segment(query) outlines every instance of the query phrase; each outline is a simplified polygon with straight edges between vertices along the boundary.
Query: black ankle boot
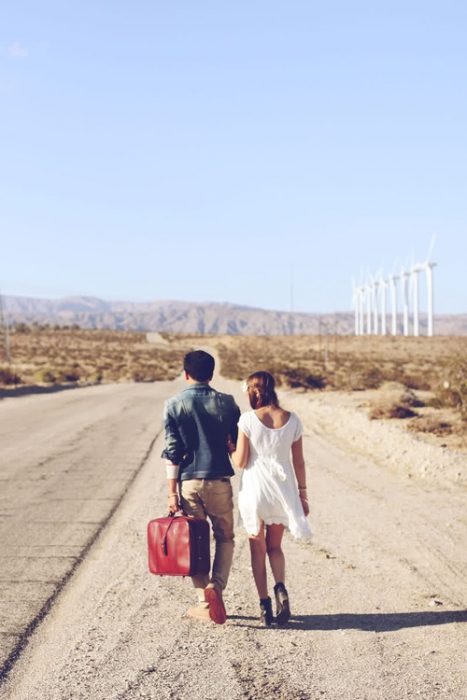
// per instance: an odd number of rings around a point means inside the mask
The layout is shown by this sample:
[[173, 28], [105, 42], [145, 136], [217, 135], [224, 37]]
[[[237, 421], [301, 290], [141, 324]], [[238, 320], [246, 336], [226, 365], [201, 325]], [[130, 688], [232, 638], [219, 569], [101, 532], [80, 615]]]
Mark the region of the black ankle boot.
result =
[[286, 624], [290, 618], [291, 613], [290, 610], [289, 599], [287, 590], [282, 582], [278, 582], [274, 587], [275, 598], [276, 602], [276, 622], [280, 625]]
[[266, 626], [271, 626], [273, 619], [272, 602], [270, 596], [264, 599], [260, 599], [260, 619], [262, 623]]

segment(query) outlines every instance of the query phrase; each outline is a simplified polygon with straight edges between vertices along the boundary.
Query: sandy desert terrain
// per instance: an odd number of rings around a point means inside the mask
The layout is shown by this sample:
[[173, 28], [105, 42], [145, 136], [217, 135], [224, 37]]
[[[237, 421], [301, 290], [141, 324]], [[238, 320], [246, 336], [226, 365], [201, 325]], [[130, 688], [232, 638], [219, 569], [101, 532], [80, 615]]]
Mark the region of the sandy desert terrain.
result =
[[[179, 373], [184, 351], [201, 343], [210, 345], [221, 357], [225, 377], [241, 380], [256, 368], [269, 369], [282, 385], [315, 394], [337, 392], [340, 405], [363, 411], [374, 420], [392, 419], [429, 442], [463, 450], [467, 450], [467, 337], [408, 338], [354, 337], [333, 335], [310, 336], [189, 336], [151, 334], [117, 331], [42, 328], [23, 324], [11, 336], [11, 363], [0, 365], [0, 396], [43, 391], [52, 391], [92, 384], [115, 382], [148, 382], [175, 378]], [[147, 342], [155, 336], [158, 342]]]
[[226, 337], [209, 339], [221, 356], [224, 375], [234, 379], [242, 379], [256, 369], [268, 369], [282, 385], [306, 392], [316, 402], [332, 406], [347, 407], [352, 417], [356, 411], [368, 416], [377, 423], [382, 420], [397, 424], [417, 435], [422, 442], [467, 451], [467, 339], [460, 337], [409, 338], [349, 337], [337, 336], [307, 336], [264, 338], [260, 337]]
[[[312, 504], [313, 543], [306, 544], [286, 539], [288, 581], [294, 616], [287, 629], [261, 629], [245, 534], [238, 529], [234, 565], [225, 598], [229, 617], [224, 627], [194, 622], [182, 616], [193, 600], [190, 581], [153, 577], [147, 572], [145, 534], [146, 521], [165, 512], [165, 479], [159, 456], [163, 445], [161, 412], [163, 399], [184, 385], [178, 381], [147, 384], [109, 384], [50, 395], [4, 399], [0, 404], [0, 426], [2, 490], [0, 532], [2, 546], [1, 621], [2, 700], [128, 699], [209, 700], [222, 696], [237, 699], [338, 700], [461, 699], [467, 698], [467, 577], [466, 458], [462, 452], [432, 444], [424, 458], [433, 468], [419, 469], [420, 440], [393, 422], [372, 421], [362, 412], [339, 406], [338, 393], [299, 393], [288, 389], [281, 393], [283, 404], [302, 415], [306, 429], [304, 442]], [[213, 385], [234, 394], [243, 410], [247, 407], [238, 381], [217, 378]], [[398, 448], [405, 460], [394, 459]]]

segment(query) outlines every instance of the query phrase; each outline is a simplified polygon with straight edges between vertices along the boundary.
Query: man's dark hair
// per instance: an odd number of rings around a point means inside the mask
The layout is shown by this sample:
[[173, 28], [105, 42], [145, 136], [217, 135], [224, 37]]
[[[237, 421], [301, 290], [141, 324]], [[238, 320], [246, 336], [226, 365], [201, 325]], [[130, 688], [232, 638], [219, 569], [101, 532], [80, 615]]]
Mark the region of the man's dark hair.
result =
[[186, 354], [184, 358], [184, 370], [189, 376], [197, 381], [202, 382], [209, 381], [212, 377], [214, 372], [215, 362], [214, 358], [207, 352], [200, 350], [196, 350]]

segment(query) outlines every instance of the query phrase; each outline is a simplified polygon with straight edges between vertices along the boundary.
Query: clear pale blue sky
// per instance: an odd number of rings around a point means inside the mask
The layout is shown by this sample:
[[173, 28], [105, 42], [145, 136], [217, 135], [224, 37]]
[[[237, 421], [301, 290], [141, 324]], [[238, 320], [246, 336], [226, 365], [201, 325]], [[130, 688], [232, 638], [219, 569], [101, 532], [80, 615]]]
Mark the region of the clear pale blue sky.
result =
[[271, 308], [290, 308], [290, 276], [294, 276], [294, 305], [297, 310], [326, 311], [350, 309], [350, 278], [363, 270], [391, 269], [393, 262], [425, 257], [432, 233], [437, 233], [435, 283], [437, 312], [467, 312], [467, 3], [459, 0], [374, 2], [267, 0], [206, 1], [108, 0], [9, 0], [0, 8], [0, 283], [4, 292], [41, 296], [80, 294], [127, 300], [170, 299], [228, 301]]

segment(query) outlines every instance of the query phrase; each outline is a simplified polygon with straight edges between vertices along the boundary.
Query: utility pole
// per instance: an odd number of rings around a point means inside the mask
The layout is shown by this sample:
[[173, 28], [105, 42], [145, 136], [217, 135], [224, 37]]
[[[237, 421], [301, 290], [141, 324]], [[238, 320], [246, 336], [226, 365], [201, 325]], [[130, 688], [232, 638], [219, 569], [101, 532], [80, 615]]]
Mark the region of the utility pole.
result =
[[337, 364], [337, 335], [338, 327], [337, 329], [338, 323], [337, 316], [337, 312], [335, 312], [334, 317], [334, 346], [334, 362], [336, 366]]
[[319, 324], [319, 352], [321, 355], [322, 342], [321, 344], [322, 329], [324, 329], [323, 348], [323, 366], [326, 371], [328, 367], [329, 351], [329, 335], [328, 331], [329, 329], [328, 322], [320, 319]]
[[0, 342], [3, 347], [2, 348], [3, 361], [9, 364], [11, 359], [10, 346], [9, 330], [5, 310], [3, 298], [0, 292]]

